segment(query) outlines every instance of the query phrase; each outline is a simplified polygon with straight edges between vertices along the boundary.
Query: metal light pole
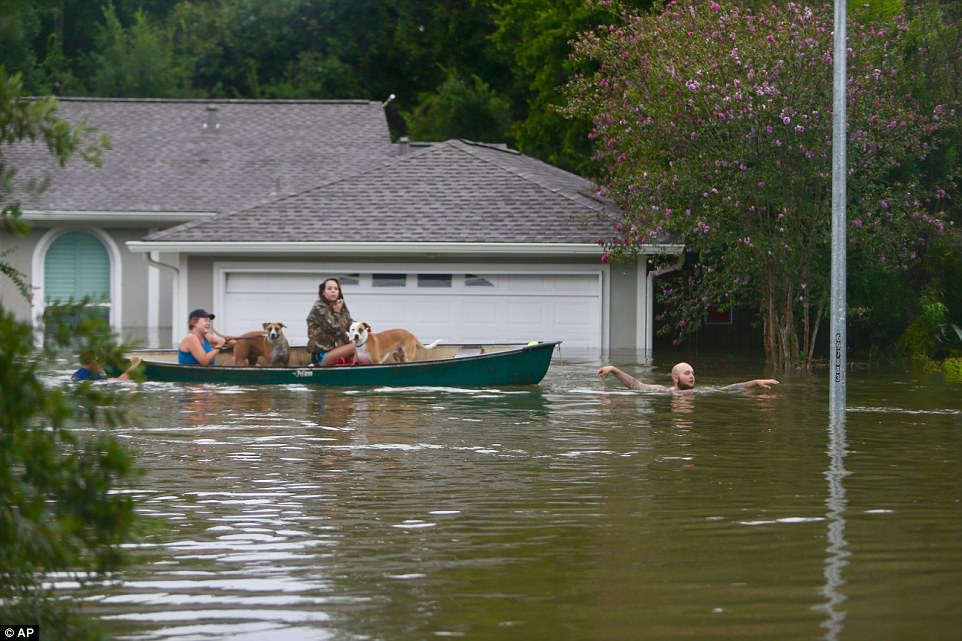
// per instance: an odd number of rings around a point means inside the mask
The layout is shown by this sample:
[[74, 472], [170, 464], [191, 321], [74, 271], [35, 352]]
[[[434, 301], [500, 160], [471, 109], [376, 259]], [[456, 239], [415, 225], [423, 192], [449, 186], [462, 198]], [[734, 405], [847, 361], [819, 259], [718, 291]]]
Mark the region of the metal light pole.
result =
[[846, 403], [846, 352], [847, 348], [846, 325], [847, 306], [846, 291], [847, 231], [847, 159], [846, 148], [847, 110], [847, 41], [846, 34], [847, 0], [835, 0], [834, 9], [833, 107], [832, 170], [832, 220], [830, 332], [831, 341], [830, 400], [830, 411], [832, 415], [844, 414]]
[[847, 504], [843, 479], [848, 474], [844, 465], [847, 448], [845, 417], [847, 376], [846, 353], [847, 349], [846, 326], [847, 309], [846, 286], [847, 239], [847, 41], [846, 35], [847, 0], [835, 0], [834, 11], [832, 190], [831, 307], [830, 311], [831, 361], [829, 399], [829, 448], [830, 464], [826, 477], [829, 483], [828, 512], [827, 555], [824, 573], [826, 580], [822, 593], [827, 600], [822, 607], [826, 614], [824, 641], [837, 641], [842, 632], [846, 613], [842, 608], [845, 598], [841, 591], [843, 583], [842, 570], [848, 563], [850, 553], [845, 537], [845, 515]]

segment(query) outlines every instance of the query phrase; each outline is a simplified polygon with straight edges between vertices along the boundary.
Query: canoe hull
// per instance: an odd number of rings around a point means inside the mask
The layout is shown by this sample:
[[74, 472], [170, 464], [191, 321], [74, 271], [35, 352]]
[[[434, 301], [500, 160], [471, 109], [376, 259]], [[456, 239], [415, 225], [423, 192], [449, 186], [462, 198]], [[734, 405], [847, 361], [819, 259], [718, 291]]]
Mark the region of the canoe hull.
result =
[[241, 367], [229, 365], [216, 365], [209, 367], [183, 365], [156, 357], [160, 352], [132, 352], [129, 356], [141, 358], [144, 378], [150, 381], [197, 383], [221, 383], [243, 385], [272, 385], [289, 384], [346, 387], [379, 386], [422, 386], [481, 387], [511, 385], [531, 385], [539, 383], [546, 373], [557, 342], [543, 342], [535, 344], [512, 347], [499, 346], [497, 350], [485, 351], [483, 346], [470, 353], [450, 358], [410, 363], [395, 363], [383, 365], [365, 365], [318, 368], [302, 366], [288, 367]]

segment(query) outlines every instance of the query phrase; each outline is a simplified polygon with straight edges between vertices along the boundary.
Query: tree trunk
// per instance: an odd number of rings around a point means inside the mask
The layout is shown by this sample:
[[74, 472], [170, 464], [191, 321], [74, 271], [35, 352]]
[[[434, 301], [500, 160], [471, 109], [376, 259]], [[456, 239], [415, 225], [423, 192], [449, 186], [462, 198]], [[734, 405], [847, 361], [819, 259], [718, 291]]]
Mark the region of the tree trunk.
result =
[[776, 335], [776, 329], [777, 321], [775, 311], [775, 303], [774, 280], [771, 265], [768, 265], [765, 287], [765, 306], [763, 310], [763, 337], [766, 360], [777, 367], [778, 353]]
[[815, 344], [817, 344], [817, 337], [821, 320], [825, 307], [825, 303], [821, 302], [818, 306], [815, 317], [814, 323], [812, 327], [811, 336], [809, 343], [809, 348], [806, 353], [805, 366], [807, 370], [811, 369], [813, 365]]
[[806, 294], [802, 307], [802, 336], [803, 344], [801, 352], [804, 356], [804, 361], [803, 365], [807, 371], [810, 367], [810, 348], [811, 344], [810, 329], [810, 303]]

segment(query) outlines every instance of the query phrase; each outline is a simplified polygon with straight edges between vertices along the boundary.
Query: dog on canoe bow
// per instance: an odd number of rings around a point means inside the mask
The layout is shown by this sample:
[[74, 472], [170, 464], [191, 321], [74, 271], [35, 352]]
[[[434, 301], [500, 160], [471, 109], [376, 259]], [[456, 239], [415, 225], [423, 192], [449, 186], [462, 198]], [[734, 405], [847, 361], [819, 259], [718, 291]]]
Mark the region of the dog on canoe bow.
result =
[[348, 333], [348, 339], [356, 345], [358, 361], [363, 363], [367, 359], [376, 364], [381, 364], [389, 362], [414, 362], [428, 358], [428, 352], [441, 343], [441, 338], [428, 345], [423, 345], [410, 331], [403, 329], [390, 329], [375, 333], [371, 329], [370, 325], [361, 321], [354, 321], [351, 326]]
[[236, 341], [233, 351], [233, 365], [266, 366], [287, 366], [289, 362], [289, 344], [284, 332], [285, 324], [278, 322], [266, 322], [262, 324], [263, 330], [248, 332], [238, 337], [233, 337]]

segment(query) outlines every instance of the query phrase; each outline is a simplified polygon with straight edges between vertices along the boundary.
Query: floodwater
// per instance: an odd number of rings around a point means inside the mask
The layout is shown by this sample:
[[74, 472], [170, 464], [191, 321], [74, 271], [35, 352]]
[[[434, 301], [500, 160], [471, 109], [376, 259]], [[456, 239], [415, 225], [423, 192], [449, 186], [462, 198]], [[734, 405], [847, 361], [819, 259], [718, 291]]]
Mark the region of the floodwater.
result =
[[[643, 395], [593, 377], [599, 356], [562, 353], [540, 386], [481, 390], [436, 388], [325, 390], [299, 386], [264, 388], [149, 383], [129, 391], [137, 424], [118, 430], [145, 471], [133, 493], [152, 530], [136, 548], [137, 562], [114, 583], [60, 588], [121, 638], [143, 640], [413, 640], [447, 638], [563, 641], [651, 639], [676, 640], [956, 640], [962, 637], [962, 388], [933, 374], [853, 369], [848, 378], [848, 412], [830, 423], [826, 373], [793, 374], [772, 390]], [[694, 361], [700, 388], [768, 375], [757, 361], [702, 358]], [[667, 384], [671, 362], [618, 363], [645, 380]]]

